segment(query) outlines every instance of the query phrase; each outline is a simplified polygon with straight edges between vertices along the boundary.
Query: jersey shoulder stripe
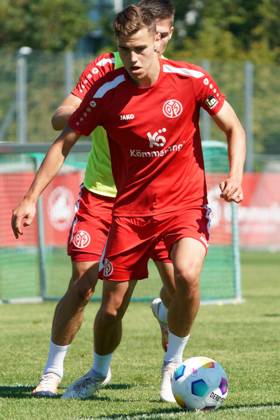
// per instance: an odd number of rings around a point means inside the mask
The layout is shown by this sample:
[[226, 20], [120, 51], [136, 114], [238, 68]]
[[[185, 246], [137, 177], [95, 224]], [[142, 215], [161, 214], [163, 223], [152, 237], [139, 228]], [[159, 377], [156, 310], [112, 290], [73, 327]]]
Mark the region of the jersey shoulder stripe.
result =
[[126, 80], [124, 75], [122, 74], [110, 81], [105, 83], [98, 89], [97, 90], [92, 98], [99, 99], [105, 96], [106, 93], [114, 89]]
[[177, 67], [173, 65], [169, 64], [163, 64], [163, 72], [168, 73], [172, 73], [179, 74], [183, 76], [196, 78], [200, 78], [205, 76], [206, 75], [202, 72], [197, 70], [181, 67]]
[[102, 67], [106, 66], [106, 64], [113, 64], [115, 63], [115, 59], [114, 57], [110, 58], [112, 57], [108, 58], [103, 58], [95, 63], [97, 64], [95, 65]]
[[108, 64], [114, 65], [114, 69], [117, 69], [123, 67], [123, 64], [118, 51], [117, 51], [108, 54], [112, 54], [114, 56], [107, 57], [103, 57], [103, 58], [96, 62], [96, 66], [103, 67], [104, 67]]

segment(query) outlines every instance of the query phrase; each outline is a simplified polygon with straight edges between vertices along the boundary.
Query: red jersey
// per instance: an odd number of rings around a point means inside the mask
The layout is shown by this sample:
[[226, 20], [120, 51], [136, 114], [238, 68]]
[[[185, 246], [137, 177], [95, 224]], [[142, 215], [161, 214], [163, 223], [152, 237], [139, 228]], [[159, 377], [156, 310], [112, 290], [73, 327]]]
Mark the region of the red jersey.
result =
[[115, 203], [113, 214], [117, 216], [138, 216], [153, 215], [206, 205], [207, 197], [202, 150], [199, 128], [199, 111], [202, 106], [212, 116], [220, 110], [224, 102], [224, 98], [216, 84], [205, 70], [192, 64], [160, 59], [161, 66], [159, 78], [153, 85], [147, 88], [141, 88], [131, 80], [124, 68], [113, 71], [98, 80], [86, 96], [81, 105], [71, 117], [69, 123], [72, 129], [81, 134], [88, 136], [97, 125], [102, 125], [106, 130], [109, 138], [113, 172], [118, 192]]

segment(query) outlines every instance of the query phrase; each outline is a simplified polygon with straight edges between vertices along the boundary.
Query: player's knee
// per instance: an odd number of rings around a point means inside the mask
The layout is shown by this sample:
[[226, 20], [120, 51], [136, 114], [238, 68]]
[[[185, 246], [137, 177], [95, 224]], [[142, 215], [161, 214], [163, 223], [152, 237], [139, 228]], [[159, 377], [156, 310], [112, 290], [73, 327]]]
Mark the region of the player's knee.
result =
[[80, 303], [86, 304], [91, 298], [94, 292], [94, 289], [95, 285], [92, 281], [90, 277], [85, 274], [84, 275], [76, 277], [73, 281], [71, 287], [71, 292], [76, 298]]
[[89, 301], [93, 294], [95, 289], [96, 284], [98, 280], [98, 271], [95, 264], [89, 263], [76, 263], [73, 267], [73, 272], [71, 281], [69, 287], [70, 292], [80, 303], [85, 304]]
[[113, 322], [121, 320], [124, 314], [125, 310], [124, 308], [122, 296], [114, 295], [114, 297], [108, 296], [108, 299], [105, 298], [102, 303], [100, 310], [102, 318], [110, 323], [111, 322]]
[[117, 308], [112, 306], [107, 306], [105, 305], [100, 308], [100, 312], [99, 316], [102, 321], [103, 325], [110, 325], [114, 323], [119, 321], [122, 317], [122, 316], [120, 312]]
[[185, 294], [186, 293], [192, 293], [196, 292], [199, 287], [199, 280], [200, 270], [194, 265], [186, 267], [183, 267], [177, 270], [176, 275], [176, 281], [177, 289]]

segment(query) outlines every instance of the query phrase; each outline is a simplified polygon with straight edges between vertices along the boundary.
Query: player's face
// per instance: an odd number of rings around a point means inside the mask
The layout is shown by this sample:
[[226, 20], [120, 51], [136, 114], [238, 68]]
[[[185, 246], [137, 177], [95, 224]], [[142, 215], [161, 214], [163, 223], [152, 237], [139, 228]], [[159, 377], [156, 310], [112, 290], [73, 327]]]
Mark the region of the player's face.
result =
[[172, 24], [172, 19], [157, 19], [156, 22], [156, 29], [159, 34], [160, 37], [159, 54], [162, 55], [166, 49], [168, 43], [172, 36], [174, 28]]
[[157, 79], [159, 71], [159, 61], [157, 52], [159, 48], [159, 35], [150, 31], [145, 27], [134, 34], [127, 36], [121, 35], [118, 39], [118, 47], [123, 64], [130, 76], [137, 84], [142, 85], [149, 84]]

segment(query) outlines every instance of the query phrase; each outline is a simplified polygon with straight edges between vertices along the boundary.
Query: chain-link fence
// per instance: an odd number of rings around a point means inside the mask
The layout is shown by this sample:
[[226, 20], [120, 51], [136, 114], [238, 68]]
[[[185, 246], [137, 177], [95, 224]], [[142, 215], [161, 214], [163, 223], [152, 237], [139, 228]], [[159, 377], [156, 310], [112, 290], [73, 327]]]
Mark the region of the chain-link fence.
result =
[[[1, 73], [0, 80], [1, 99], [0, 104], [0, 141], [15, 141], [19, 143], [32, 142], [49, 142], [53, 140], [55, 134], [51, 127], [50, 120], [52, 113], [58, 105], [71, 90], [85, 66], [92, 58], [88, 56], [80, 56], [70, 53], [54, 54], [30, 51], [25, 48], [21, 48], [17, 55], [0, 54]], [[267, 170], [280, 171], [279, 163], [280, 147], [279, 135], [280, 129], [280, 85], [278, 81], [279, 66], [271, 64], [254, 64], [247, 62], [226, 62], [218, 61], [212, 62], [201, 60], [199, 64], [205, 67], [214, 77], [236, 111], [246, 130], [248, 139], [248, 147], [247, 170]], [[204, 140], [209, 139], [224, 140], [224, 136], [214, 125], [210, 118], [203, 112], [201, 123], [202, 136]]]

